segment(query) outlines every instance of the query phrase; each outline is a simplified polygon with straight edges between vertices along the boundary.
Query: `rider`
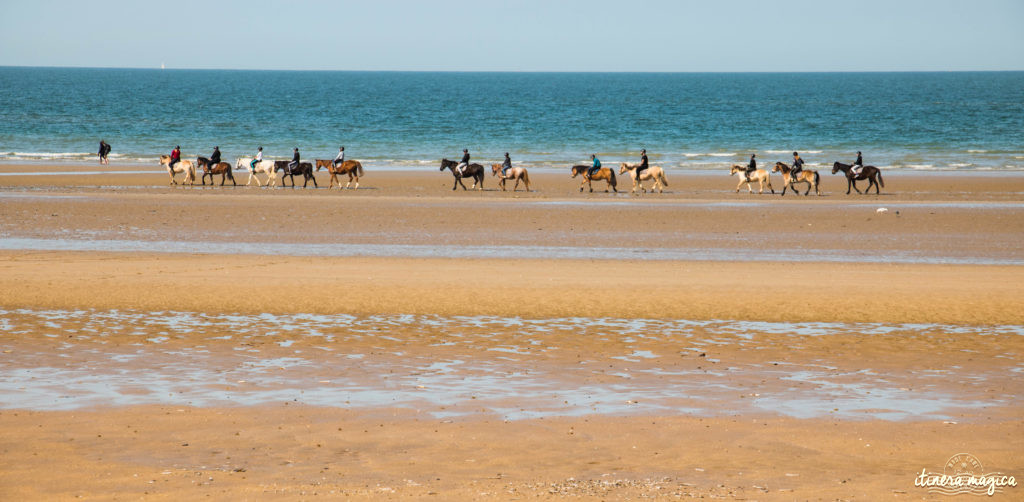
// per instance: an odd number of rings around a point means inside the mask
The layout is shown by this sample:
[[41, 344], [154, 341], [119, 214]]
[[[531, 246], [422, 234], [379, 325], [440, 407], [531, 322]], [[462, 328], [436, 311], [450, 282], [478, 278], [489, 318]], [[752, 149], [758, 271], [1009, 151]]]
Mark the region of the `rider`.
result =
[[211, 168], [215, 166], [221, 162], [221, 153], [219, 150], [219, 146], [215, 146], [209, 160], [209, 165]]
[[592, 166], [588, 169], [586, 174], [588, 178], [592, 177], [594, 173], [601, 169], [601, 164], [599, 160], [596, 156], [596, 154], [592, 154]]
[[851, 171], [853, 177], [859, 176], [863, 167], [863, 163], [862, 156], [860, 151], [857, 152], [857, 157], [853, 164]]
[[168, 168], [172, 168], [174, 165], [180, 161], [181, 154], [180, 149], [180, 145], [177, 145], [172, 151], [170, 156], [171, 158], [169, 165], [168, 163]]
[[794, 157], [792, 170], [790, 172], [790, 179], [795, 180], [798, 174], [802, 171], [804, 162], [799, 153], [794, 151], [792, 156]]
[[345, 161], [345, 152], [344, 154], [345, 147], [341, 146], [338, 153], [333, 161], [333, 166], [336, 168]]
[[107, 160], [107, 156], [110, 150], [110, 145], [105, 142], [105, 140], [101, 140], [98, 154], [101, 164], [108, 164]]
[[649, 165], [648, 163], [648, 159], [645, 148], [641, 150], [641, 161], [636, 170], [636, 179], [639, 180], [642, 172], [648, 169]]
[[757, 166], [755, 158], [757, 154], [752, 154], [748, 165], [745, 170], [745, 177], [747, 182], [751, 181], [750, 180], [750, 175], [757, 170]]
[[292, 161], [287, 164], [288, 171], [291, 172], [292, 169], [297, 168], [300, 162], [300, 155], [297, 147], [293, 149], [293, 157]]
[[250, 168], [253, 173], [255, 173], [255, 168], [256, 164], [262, 161], [263, 154], [263, 150], [262, 146], [260, 146], [254, 158], [250, 163]]
[[502, 169], [501, 174], [503, 178], [506, 177], [507, 170], [511, 168], [511, 161], [508, 151], [504, 155], [504, 160], [502, 164]]
[[460, 162], [456, 167], [456, 168], [461, 176], [464, 172], [464, 169], [469, 166], [470, 159], [470, 155], [467, 149], [463, 149], [464, 154]]

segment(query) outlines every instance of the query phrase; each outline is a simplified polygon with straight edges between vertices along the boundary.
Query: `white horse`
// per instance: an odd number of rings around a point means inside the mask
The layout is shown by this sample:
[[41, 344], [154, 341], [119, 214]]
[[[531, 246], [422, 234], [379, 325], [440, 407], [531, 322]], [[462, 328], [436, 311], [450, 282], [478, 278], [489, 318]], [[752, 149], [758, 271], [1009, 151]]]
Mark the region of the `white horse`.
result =
[[173, 169], [170, 165], [171, 157], [168, 155], [160, 155], [160, 165], [166, 167], [172, 184], [178, 184], [174, 178], [175, 174], [184, 172], [185, 176], [182, 184], [188, 183], [193, 186], [196, 173], [195, 164], [189, 160], [181, 160], [174, 165]]
[[738, 193], [745, 182], [748, 189], [748, 193], [752, 193], [751, 183], [755, 182], [759, 183], [759, 194], [764, 193], [764, 189], [766, 184], [773, 194], [775, 193], [770, 181], [770, 173], [764, 169], [758, 169], [752, 172], [748, 181], [746, 175], [746, 171], [744, 166], [734, 165], [731, 169], [730, 176], [736, 175], [740, 180], [736, 188], [736, 193]]
[[275, 178], [274, 167], [275, 164], [273, 160], [263, 160], [257, 163], [254, 168], [250, 167], [253, 160], [251, 157], [243, 157], [237, 159], [235, 169], [244, 169], [249, 172], [250, 176], [246, 186], [249, 186], [254, 178], [259, 186], [264, 186], [256, 174], [262, 173], [267, 175], [267, 183], [269, 184], [271, 180]]
[[619, 175], [623, 174], [628, 171], [630, 176], [633, 181], [633, 185], [631, 193], [635, 192], [638, 186], [644, 192], [648, 191], [640, 182], [653, 179], [655, 182], [651, 189], [652, 193], [656, 189], [662, 194], [663, 188], [668, 186], [667, 180], [663, 169], [657, 166], [651, 166], [642, 173], [638, 180], [636, 176], [636, 171], [637, 165], [629, 165], [621, 162]]

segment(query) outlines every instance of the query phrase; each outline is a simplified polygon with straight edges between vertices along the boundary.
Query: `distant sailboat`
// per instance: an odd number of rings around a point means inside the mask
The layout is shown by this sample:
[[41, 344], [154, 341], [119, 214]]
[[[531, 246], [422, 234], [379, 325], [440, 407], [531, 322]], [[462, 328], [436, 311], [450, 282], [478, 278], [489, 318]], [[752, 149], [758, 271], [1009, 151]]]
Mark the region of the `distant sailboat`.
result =
[[161, 70], [165, 69], [165, 65], [162, 61], [160, 68], [161, 68]]

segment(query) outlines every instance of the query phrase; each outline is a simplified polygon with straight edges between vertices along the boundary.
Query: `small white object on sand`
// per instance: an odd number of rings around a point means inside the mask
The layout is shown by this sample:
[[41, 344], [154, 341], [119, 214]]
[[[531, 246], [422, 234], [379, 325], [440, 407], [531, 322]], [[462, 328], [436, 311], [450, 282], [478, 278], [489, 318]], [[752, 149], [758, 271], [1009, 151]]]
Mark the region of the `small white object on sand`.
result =
[[878, 213], [884, 213], [888, 212], [888, 209], [883, 207], [884, 208], [879, 208], [875, 211]]

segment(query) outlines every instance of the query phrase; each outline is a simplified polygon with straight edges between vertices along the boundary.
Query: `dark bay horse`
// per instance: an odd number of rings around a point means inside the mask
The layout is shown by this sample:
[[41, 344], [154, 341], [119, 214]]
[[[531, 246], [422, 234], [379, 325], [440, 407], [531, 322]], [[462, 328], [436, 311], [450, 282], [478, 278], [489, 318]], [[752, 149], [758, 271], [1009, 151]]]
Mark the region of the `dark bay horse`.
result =
[[[846, 194], [849, 194], [851, 187], [859, 193], [867, 194], [873, 184], [876, 189], [876, 195], [880, 194], [879, 187], [884, 187], [884, 183], [880, 169], [874, 166], [863, 166], [859, 175], [854, 176], [852, 172], [852, 166], [835, 161], [832, 171], [833, 175], [840, 171], [843, 172], [848, 182], [848, 189]], [[870, 182], [868, 186], [862, 193], [856, 186], [856, 181], [866, 179]]]
[[316, 159], [316, 169], [317, 173], [321, 168], [326, 168], [331, 176], [329, 183], [329, 190], [336, 181], [341, 189], [340, 180], [338, 180], [338, 174], [349, 175], [349, 180], [344, 188], [348, 188], [354, 177], [355, 184], [354, 189], [357, 189], [359, 184], [359, 177], [363, 176], [363, 169], [360, 162], [353, 160], [347, 160], [343, 162], [335, 168], [333, 160]]
[[238, 186], [233, 176], [231, 165], [225, 162], [221, 162], [211, 167], [209, 159], [199, 156], [197, 159], [197, 164], [204, 172], [201, 178], [202, 184], [205, 185], [205, 177], [210, 176], [212, 186], [214, 182], [214, 175], [219, 173], [222, 177], [221, 186], [224, 186], [226, 179], [231, 179], [234, 186]]
[[575, 178], [578, 174], [583, 177], [580, 187], [582, 193], [584, 185], [589, 185], [591, 194], [593, 192], [592, 181], [607, 180], [606, 193], [609, 187], [617, 194], [617, 185], [616, 176], [614, 170], [606, 167], [602, 167], [591, 176], [587, 176], [587, 171], [592, 166], [582, 165], [576, 165], [571, 168], [572, 175], [571, 178]]
[[292, 183], [292, 189], [295, 185], [294, 177], [297, 173], [303, 175], [305, 179], [304, 184], [305, 189], [309, 181], [312, 180], [315, 188], [318, 188], [312, 164], [307, 162], [301, 162], [294, 168], [289, 169], [288, 165], [290, 161], [279, 160], [274, 162], [274, 174], [269, 183], [271, 187], [275, 184], [277, 177], [276, 173], [283, 170], [282, 181], [282, 186], [285, 186], [283, 180], [284, 176], [289, 176]]
[[[821, 195], [819, 189], [820, 176], [817, 171], [804, 169], [798, 173], [795, 177], [790, 174], [792, 168], [788, 165], [781, 162], [777, 162], [771, 172], [781, 172], [783, 177], [784, 187], [781, 196], [785, 195], [787, 188], [796, 183], [806, 182], [809, 186], [804, 195], [808, 195], [810, 190], [813, 188], [817, 195]], [[793, 186], [793, 191], [798, 193], [797, 189]]]
[[482, 165], [474, 163], [469, 165], [465, 168], [463, 173], [459, 173], [456, 167], [460, 163], [446, 159], [442, 159], [439, 171], [450, 169], [455, 179], [452, 190], [456, 190], [457, 186], [461, 185], [465, 191], [467, 189], [461, 180], [464, 177], [468, 178], [471, 177], [475, 180], [471, 188], [475, 188], [479, 190], [483, 190], [484, 170]]

